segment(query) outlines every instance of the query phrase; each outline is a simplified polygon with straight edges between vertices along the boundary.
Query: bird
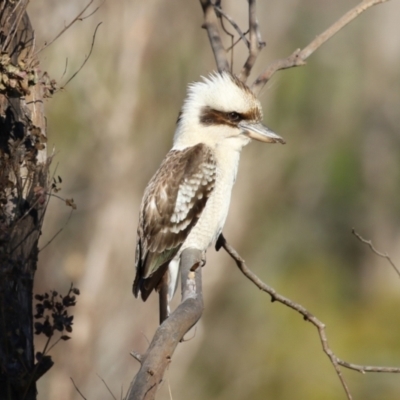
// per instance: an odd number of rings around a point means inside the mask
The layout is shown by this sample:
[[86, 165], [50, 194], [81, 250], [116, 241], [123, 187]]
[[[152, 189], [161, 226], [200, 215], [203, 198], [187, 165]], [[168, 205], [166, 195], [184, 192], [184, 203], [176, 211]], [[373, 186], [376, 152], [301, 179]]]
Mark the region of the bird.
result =
[[185, 249], [192, 248], [205, 252], [218, 238], [221, 233], [228, 214], [232, 189], [236, 179], [241, 151], [252, 140], [269, 143], [285, 143], [284, 139], [262, 123], [263, 114], [260, 102], [250, 88], [235, 75], [227, 71], [212, 73], [198, 81], [188, 85], [187, 94], [178, 118], [172, 146], [154, 175], [146, 186], [140, 207], [135, 260], [136, 274], [133, 286], [134, 297], [140, 296], [145, 302], [153, 290], [159, 291], [160, 300], [160, 325], [170, 314], [169, 304], [176, 290], [179, 273], [180, 256]]

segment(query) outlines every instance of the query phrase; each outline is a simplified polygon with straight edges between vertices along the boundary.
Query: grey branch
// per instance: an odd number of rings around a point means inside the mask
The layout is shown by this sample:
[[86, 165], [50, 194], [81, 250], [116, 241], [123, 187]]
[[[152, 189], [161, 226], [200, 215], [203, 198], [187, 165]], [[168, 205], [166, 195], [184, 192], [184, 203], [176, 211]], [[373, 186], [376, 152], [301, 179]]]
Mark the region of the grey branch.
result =
[[72, 377], [70, 377], [70, 381], [71, 380], [73, 385], [75, 389], [82, 398], [82, 399], [87, 400], [86, 398], [79, 389], [75, 383]]
[[361, 235], [356, 232], [354, 228], [352, 230], [352, 234], [356, 236], [361, 242], [369, 246], [372, 252], [379, 256], [380, 257], [387, 259], [390, 264], [398, 275], [400, 278], [400, 270], [392, 260], [390, 256], [386, 253], [383, 253], [377, 250], [373, 245], [371, 240], [367, 240], [362, 237], [361, 236]]
[[211, 0], [200, 0], [204, 15], [204, 22], [202, 27], [206, 29], [208, 34], [209, 39], [214, 55], [218, 70], [219, 71], [229, 71], [229, 65], [226, 52], [222, 43], [220, 35], [217, 24], [217, 17], [215, 13], [214, 7]]
[[76, 72], [75, 71], [71, 77], [67, 80], [65, 84], [60, 87], [60, 89], [65, 89], [65, 88], [76, 76], [83, 68], [91, 56], [94, 46], [98, 29], [102, 23], [101, 21], [100, 23], [98, 23], [95, 29], [92, 37], [92, 41], [90, 49], [88, 54], [85, 58], [83, 62]]
[[141, 366], [139, 371], [132, 382], [125, 400], [149, 400], [154, 399], [158, 388], [163, 378], [164, 373], [170, 362], [175, 349], [186, 333], [197, 323], [201, 316], [203, 311], [203, 303], [201, 279], [202, 252], [194, 249], [185, 249], [181, 256], [181, 272], [182, 294], [182, 301], [176, 309], [158, 328], [147, 351], [139, 359]]
[[301, 314], [305, 321], [309, 321], [311, 323], [317, 328], [323, 350], [330, 360], [338, 376], [347, 396], [348, 400], [352, 400], [352, 396], [342, 374], [340, 367], [343, 367], [357, 371], [361, 373], [371, 372], [392, 373], [400, 373], [400, 368], [396, 367], [364, 366], [346, 362], [338, 357], [336, 355], [331, 349], [328, 343], [325, 324], [308, 311], [306, 308], [279, 294], [271, 287], [266, 284], [251, 271], [247, 266], [245, 262], [231, 245], [230, 246], [221, 233], [216, 246], [217, 251], [218, 250], [223, 247], [236, 263], [241, 272], [261, 290], [269, 294], [272, 302], [276, 301], [285, 305]]
[[256, 0], [249, 0], [249, 26], [250, 44], [249, 55], [240, 73], [239, 78], [245, 83], [254, 65], [260, 51], [265, 45], [265, 43], [259, 40], [261, 36], [259, 31], [259, 27], [257, 19], [256, 8]]
[[[87, 18], [89, 16], [83, 17], [82, 18], [83, 15], [86, 11], [92, 4], [94, 0], [90, 0], [86, 5], [73, 20], [64, 27], [52, 40], [44, 44], [41, 48], [36, 51], [35, 56], [37, 55], [52, 44], [54, 42], [61, 36], [74, 24], [78, 21], [82, 21], [82, 20]], [[92, 15], [97, 11], [99, 7], [93, 12], [89, 14]]]
[[385, 2], [389, 0], [364, 0], [357, 5], [345, 14], [321, 34], [319, 35], [302, 50], [299, 49], [294, 52], [288, 57], [284, 59], [279, 59], [272, 62], [258, 77], [252, 85], [252, 89], [257, 95], [262, 88], [268, 81], [274, 73], [280, 70], [298, 66], [305, 65], [305, 61], [310, 55], [339, 31], [348, 24], [369, 8], [375, 5]]
[[243, 33], [239, 26], [238, 25], [231, 16], [230, 16], [221, 8], [215, 5], [214, 6], [215, 10], [217, 10], [220, 15], [226, 19], [232, 26], [236, 31], [238, 34], [240, 38], [245, 44], [248, 49], [250, 49], [250, 43], [248, 39], [245, 37], [246, 33]]

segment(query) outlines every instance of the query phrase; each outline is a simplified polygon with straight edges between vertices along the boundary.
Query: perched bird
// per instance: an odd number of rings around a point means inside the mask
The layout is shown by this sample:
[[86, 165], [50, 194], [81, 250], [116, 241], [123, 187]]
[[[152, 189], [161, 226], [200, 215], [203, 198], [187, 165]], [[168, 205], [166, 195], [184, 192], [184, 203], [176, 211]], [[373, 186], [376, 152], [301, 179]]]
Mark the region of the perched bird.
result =
[[[212, 73], [200, 82], [190, 84], [177, 124], [173, 142], [173, 146], [146, 187], [141, 205], [137, 233], [136, 260], [136, 275], [133, 287], [135, 297], [140, 293], [144, 302], [155, 288], [160, 294], [160, 323], [170, 314], [168, 304], [176, 289], [179, 270], [180, 255], [185, 248], [193, 248], [205, 251], [218, 237], [222, 231], [228, 212], [232, 188], [235, 181], [242, 148], [253, 139], [269, 143], [285, 143], [283, 139], [261, 123], [263, 117], [261, 105], [249, 87], [229, 72]], [[161, 290], [163, 286], [169, 285], [167, 290]]]

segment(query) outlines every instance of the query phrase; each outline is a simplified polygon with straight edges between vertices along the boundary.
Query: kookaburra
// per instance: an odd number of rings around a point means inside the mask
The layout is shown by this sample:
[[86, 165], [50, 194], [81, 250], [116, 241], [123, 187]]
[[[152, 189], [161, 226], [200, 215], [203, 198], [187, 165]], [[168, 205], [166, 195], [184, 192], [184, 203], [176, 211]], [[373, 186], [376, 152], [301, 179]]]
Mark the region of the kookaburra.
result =
[[136, 276], [133, 286], [133, 294], [137, 297], [139, 293], [145, 302], [153, 289], [159, 290], [163, 282], [168, 282], [168, 292], [164, 291], [164, 300], [160, 296], [160, 322], [168, 316], [168, 304], [174, 293], [177, 285], [180, 257], [184, 249], [193, 248], [204, 251], [217, 240], [222, 231], [228, 212], [232, 188], [236, 178], [241, 151], [252, 139], [269, 143], [285, 143], [283, 139], [261, 123], [263, 116], [260, 103], [249, 87], [229, 72], [211, 74], [200, 82], [190, 84], [177, 124], [173, 142], [173, 146], [146, 187], [141, 204], [137, 234], [136, 261]]

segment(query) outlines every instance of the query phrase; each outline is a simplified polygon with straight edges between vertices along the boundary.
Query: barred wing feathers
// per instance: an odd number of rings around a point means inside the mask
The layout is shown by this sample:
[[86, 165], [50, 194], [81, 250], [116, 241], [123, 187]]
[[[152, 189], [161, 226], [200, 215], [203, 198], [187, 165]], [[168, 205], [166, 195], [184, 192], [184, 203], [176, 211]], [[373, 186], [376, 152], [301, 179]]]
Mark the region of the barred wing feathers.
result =
[[157, 286], [168, 267], [168, 263], [178, 252], [193, 227], [197, 222], [214, 188], [216, 172], [216, 164], [212, 150], [203, 143], [192, 147], [181, 150], [171, 150], [165, 158], [160, 167], [147, 186], [142, 202], [139, 220], [136, 254], [136, 276], [133, 288], [136, 297], [140, 290], [143, 300], [147, 299], [152, 290]]

